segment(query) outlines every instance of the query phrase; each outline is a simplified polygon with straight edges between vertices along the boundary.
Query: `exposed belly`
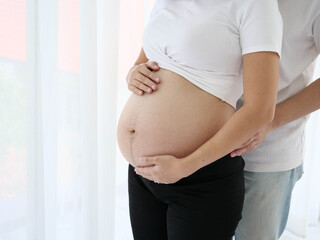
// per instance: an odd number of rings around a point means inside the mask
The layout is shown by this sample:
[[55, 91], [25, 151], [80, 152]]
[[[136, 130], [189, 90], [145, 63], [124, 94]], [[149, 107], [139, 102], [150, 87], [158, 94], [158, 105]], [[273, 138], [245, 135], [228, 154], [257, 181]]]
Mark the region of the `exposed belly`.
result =
[[152, 156], [168, 154], [180, 158], [188, 155], [194, 151], [214, 135], [221, 128], [234, 112], [234, 108], [212, 95], [202, 90], [179, 75], [170, 71], [161, 68], [157, 73], [161, 81], [156, 91], [151, 94], [146, 93], [142, 96], [132, 94], [129, 98], [121, 114], [118, 124], [117, 135], [119, 148], [123, 155], [130, 164], [134, 166], [139, 165], [138, 158], [142, 156]]

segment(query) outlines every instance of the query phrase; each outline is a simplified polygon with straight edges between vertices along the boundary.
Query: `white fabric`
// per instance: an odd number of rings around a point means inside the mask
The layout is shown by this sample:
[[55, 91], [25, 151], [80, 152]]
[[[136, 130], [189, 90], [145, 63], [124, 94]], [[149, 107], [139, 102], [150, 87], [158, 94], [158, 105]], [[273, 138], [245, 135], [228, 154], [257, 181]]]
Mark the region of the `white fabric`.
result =
[[107, 0], [71, 0], [67, 1], [47, 0], [14, 1], [15, 6], [11, 6], [13, 0], [0, 1], [0, 15], [8, 14], [7, 20], [13, 32], [17, 28], [15, 18], [26, 20], [17, 31], [26, 32], [26, 39], [22, 38], [20, 42], [13, 41], [7, 47], [14, 57], [14, 47], [26, 46], [26, 58], [22, 62], [14, 58], [4, 58], [0, 49], [0, 213], [0, 240], [18, 240], [30, 239], [45, 240], [91, 240], [114, 239], [115, 200], [116, 100], [118, 52], [119, 1]]
[[[320, 111], [313, 113], [307, 123], [306, 132], [306, 147], [305, 161], [303, 165], [305, 173], [300, 181], [298, 181], [293, 192], [290, 210], [286, 231], [281, 239], [282, 240], [308, 240], [306, 239], [316, 240], [320, 239], [320, 226], [319, 222], [320, 212], [320, 190], [319, 192], [320, 178], [319, 172], [320, 166], [320, 149], [318, 145], [320, 137], [320, 129], [319, 125], [320, 119]], [[318, 70], [320, 70], [320, 60], [318, 63]], [[320, 77], [318, 73], [317, 77]]]
[[150, 19], [143, 36], [143, 48], [149, 60], [157, 62], [160, 67], [176, 72], [200, 88], [218, 97], [236, 108], [236, 102], [243, 93], [242, 80], [242, 55], [259, 51], [274, 51], [280, 55], [282, 39], [282, 21], [276, 0], [196, 0], [181, 0], [177, 1], [167, 0], [157, 0]]
[[[280, 65], [279, 86], [278, 103], [282, 102], [300, 91], [308, 85], [312, 80], [315, 60], [319, 54], [320, 50], [320, 0], [315, 0], [297, 1], [279, 0], [279, 9], [282, 15], [284, 27], [282, 54]], [[305, 126], [308, 115], [275, 130], [268, 135], [262, 144], [252, 151], [242, 156], [246, 163], [244, 170], [258, 172], [284, 171], [295, 168], [303, 162], [304, 152]], [[242, 106], [243, 98], [238, 103], [238, 107]]]

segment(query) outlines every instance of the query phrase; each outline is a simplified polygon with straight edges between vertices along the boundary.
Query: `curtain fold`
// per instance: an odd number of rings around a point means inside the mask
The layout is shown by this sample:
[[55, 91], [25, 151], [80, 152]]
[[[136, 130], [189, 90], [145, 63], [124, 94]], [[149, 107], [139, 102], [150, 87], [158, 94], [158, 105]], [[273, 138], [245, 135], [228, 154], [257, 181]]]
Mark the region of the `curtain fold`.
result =
[[98, 239], [104, 239], [105, 235], [110, 239], [114, 239], [115, 235], [115, 200], [116, 170], [116, 149], [117, 101], [118, 64], [119, 44], [120, 1], [104, 0], [97, 0], [97, 42], [98, 50], [97, 57], [98, 61], [97, 68], [97, 76], [98, 82], [97, 86], [98, 108], [98, 179], [99, 183], [98, 188]]
[[[25, 179], [26, 183], [26, 189], [25, 193], [27, 197], [25, 202], [26, 214], [26, 231], [22, 233], [26, 235], [25, 239], [40, 239], [41, 235], [39, 235], [41, 224], [39, 220], [44, 217], [37, 206], [41, 206], [39, 202], [42, 199], [36, 193], [40, 186], [37, 187], [35, 183], [39, 183], [38, 185], [42, 182], [40, 176], [36, 173], [37, 165], [37, 159], [39, 159], [40, 153], [39, 148], [37, 148], [37, 144], [40, 140], [40, 134], [37, 128], [38, 124], [41, 122], [37, 115], [37, 109], [40, 105], [36, 103], [39, 95], [39, 89], [37, 86], [37, 71], [36, 67], [37, 59], [37, 40], [36, 27], [37, 23], [36, 10], [37, 6], [35, 0], [28, 0], [26, 3], [26, 58], [26, 77], [25, 82], [26, 90], [26, 112], [28, 112], [25, 124], [27, 126], [26, 137], [24, 140], [26, 149], [26, 163], [25, 167], [26, 177]], [[14, 232], [6, 233], [13, 238], [17, 236], [18, 234]], [[14, 223], [11, 228], [18, 228]], [[0, 236], [6, 236], [4, 231]], [[6, 172], [11, 170], [5, 169]], [[22, 201], [21, 204], [25, 204]], [[14, 206], [10, 206], [12, 209]]]
[[78, 236], [82, 240], [89, 239], [90, 237], [97, 240], [98, 220], [98, 176], [97, 172], [98, 168], [97, 141], [98, 134], [97, 127], [97, 36], [96, 1], [79, 0], [80, 14], [80, 141], [81, 177], [82, 182], [81, 211], [81, 221], [80, 228], [83, 232]]
[[[9, 39], [7, 48], [0, 47], [0, 126], [1, 130], [0, 137], [0, 240], [14, 239], [25, 240], [110, 240], [114, 240], [115, 196], [116, 116], [118, 67], [119, 1], [105, 0], [71, 0], [67, 2], [60, 0], [35, 0], [17, 1], [5, 0], [0, 2], [0, 15], [9, 14], [7, 18], [11, 28], [22, 36], [25, 31], [25, 40], [19, 36], [14, 36], [17, 40], [11, 44]], [[25, 60], [23, 53], [17, 56], [16, 48], [24, 49], [25, 45]], [[17, 9], [25, 14], [26, 18], [22, 20]], [[16, 25], [15, 18], [25, 24]], [[22, 104], [18, 105], [14, 102], [19, 100]]]
[[37, 39], [36, 56], [37, 60], [36, 65], [36, 87], [38, 91], [36, 97], [36, 101], [38, 104], [36, 115], [37, 119], [36, 132], [40, 133], [36, 146], [39, 150], [36, 159], [36, 170], [35, 172], [37, 177], [35, 194], [37, 199], [37, 208], [39, 212], [39, 218], [37, 222], [37, 232], [41, 239], [52, 240], [56, 239], [56, 231], [57, 225], [56, 221], [57, 215], [57, 155], [57, 106], [57, 52], [58, 44], [57, 40], [58, 30], [57, 22], [58, 18], [58, 3], [55, 1], [45, 0], [37, 1], [36, 18], [36, 33]]

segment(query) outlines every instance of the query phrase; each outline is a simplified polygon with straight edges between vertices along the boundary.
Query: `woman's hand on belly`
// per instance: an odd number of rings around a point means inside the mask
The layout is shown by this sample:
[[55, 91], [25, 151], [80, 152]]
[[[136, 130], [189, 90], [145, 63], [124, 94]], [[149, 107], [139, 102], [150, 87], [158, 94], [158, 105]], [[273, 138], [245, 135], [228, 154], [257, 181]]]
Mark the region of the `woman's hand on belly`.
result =
[[174, 183], [185, 177], [190, 176], [193, 172], [188, 165], [184, 164], [185, 163], [184, 158], [177, 158], [173, 156], [169, 155], [160, 155], [162, 156], [148, 157], [143, 157], [139, 158], [140, 165], [135, 168], [135, 172], [139, 175], [143, 176], [144, 178], [148, 179], [157, 183], [170, 184]]
[[148, 61], [150, 62], [140, 64], [138, 65], [134, 65], [130, 70], [127, 76], [127, 79], [128, 89], [134, 93], [138, 95], [143, 95], [144, 93], [145, 92], [150, 94], [151, 93], [156, 90], [157, 90], [157, 85], [160, 81], [159, 77], [152, 71], [157, 71], [160, 69], [157, 63], [156, 62]]

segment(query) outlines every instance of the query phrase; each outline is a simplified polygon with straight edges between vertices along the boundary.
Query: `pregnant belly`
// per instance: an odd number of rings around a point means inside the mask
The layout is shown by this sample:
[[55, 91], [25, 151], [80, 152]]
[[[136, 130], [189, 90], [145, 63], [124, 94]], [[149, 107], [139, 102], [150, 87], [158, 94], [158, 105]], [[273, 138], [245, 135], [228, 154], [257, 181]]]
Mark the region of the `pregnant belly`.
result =
[[209, 139], [221, 128], [234, 112], [234, 108], [212, 95], [202, 90], [179, 75], [165, 69], [161, 69], [157, 73], [161, 81], [156, 91], [151, 94], [145, 94], [141, 96], [133, 94], [128, 99], [119, 119], [117, 131], [118, 144], [121, 152], [127, 161], [134, 166], [139, 165], [138, 157], [145, 156], [152, 156], [168, 154], [180, 158], [188, 155], [194, 151]]

